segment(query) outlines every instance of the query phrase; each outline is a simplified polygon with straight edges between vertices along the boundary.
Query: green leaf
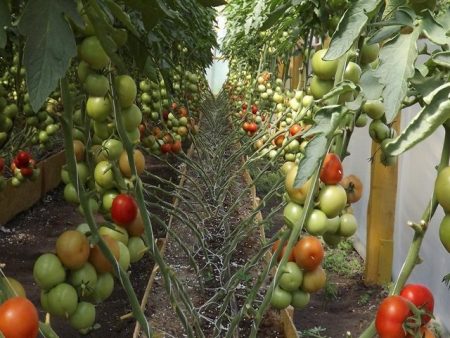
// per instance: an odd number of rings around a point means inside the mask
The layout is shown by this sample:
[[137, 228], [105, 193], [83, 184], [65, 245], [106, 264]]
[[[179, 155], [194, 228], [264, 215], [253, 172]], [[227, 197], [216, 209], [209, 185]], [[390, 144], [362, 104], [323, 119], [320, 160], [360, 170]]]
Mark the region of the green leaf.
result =
[[438, 65], [446, 68], [450, 68], [450, 51], [445, 51], [441, 52], [438, 52], [432, 55], [432, 58], [431, 58], [434, 63]]
[[200, 4], [206, 7], [214, 7], [218, 6], [225, 5], [227, 4], [225, 0], [197, 0]]
[[11, 23], [10, 18], [10, 13], [8, 4], [7, 0], [0, 0], [0, 49], [2, 49], [5, 47], [7, 40], [7, 36], [4, 27], [9, 27]]
[[70, 13], [75, 5], [74, 1], [66, 0], [36, 0], [28, 2], [19, 24], [19, 30], [26, 37], [26, 41], [24, 51], [24, 63], [26, 70], [26, 75], [27, 85], [30, 97], [30, 102], [33, 109], [38, 111], [48, 96], [57, 86], [59, 81], [66, 73], [72, 57], [76, 56], [77, 51], [74, 36], [70, 26], [64, 16], [65, 13]]
[[383, 89], [383, 85], [380, 84], [377, 77], [376, 76], [376, 70], [371, 69], [367, 69], [361, 76], [359, 86], [362, 88], [363, 94], [367, 99], [375, 100], [380, 98], [382, 94]]
[[391, 123], [399, 111], [403, 100], [407, 91], [407, 82], [415, 73], [414, 63], [418, 55], [416, 43], [420, 33], [420, 29], [416, 27], [410, 34], [401, 34], [383, 46], [380, 51], [380, 66], [377, 68], [375, 76], [379, 79], [380, 84], [384, 85], [382, 96], [384, 100], [385, 112], [387, 123]]
[[435, 19], [429, 11], [425, 11], [423, 15], [422, 25], [423, 29], [423, 33], [425, 34], [427, 38], [436, 44], [443, 46], [450, 45], [450, 38], [446, 34], [447, 32], [441, 24], [437, 21]]
[[359, 38], [362, 31], [369, 19], [383, 1], [381, 0], [359, 0], [345, 12], [338, 25], [337, 29], [333, 35], [329, 48], [323, 60], [333, 60], [337, 59], [346, 53], [351, 48], [355, 41]]
[[384, 41], [394, 36], [395, 34], [399, 33], [401, 26], [397, 25], [393, 26], [386, 26], [377, 31], [378, 32], [367, 41], [368, 44], [374, 44], [379, 42]]
[[433, 75], [425, 77], [419, 70], [416, 70], [414, 77], [410, 81], [414, 88], [420, 95], [420, 96], [424, 97], [428, 95], [435, 89], [447, 82], [444, 80], [442, 74], [438, 72], [433, 73]]
[[278, 21], [286, 12], [289, 8], [289, 4], [285, 3], [276, 8], [275, 10], [270, 13], [265, 21], [260, 28], [261, 31], [267, 30], [267, 29], [271, 28], [274, 24], [278, 22]]
[[321, 159], [328, 150], [336, 130], [339, 126], [345, 114], [343, 108], [337, 105], [322, 107], [316, 114], [314, 118], [315, 124], [310, 130], [304, 134], [304, 137], [315, 135], [313, 139], [309, 141], [305, 149], [305, 154], [300, 161], [297, 175], [294, 184], [295, 187], [301, 187], [312, 175], [319, 165]]
[[126, 13], [124, 11], [121, 7], [112, 0], [105, 0], [105, 2], [108, 7], [108, 8], [114, 16], [116, 18], [134, 35], [138, 36], [139, 34], [131, 22], [129, 15]]
[[320, 100], [320, 101], [324, 101], [334, 96], [349, 92], [353, 92], [357, 90], [358, 87], [352, 82], [350, 81], [344, 81], [340, 83], [329, 92], [324, 95]]
[[385, 149], [386, 154], [396, 156], [401, 154], [426, 138], [430, 135], [450, 117], [450, 102], [449, 98], [450, 94], [450, 82], [436, 89], [423, 100], [429, 103], [411, 120], [411, 121], [398, 137], [386, 144]]

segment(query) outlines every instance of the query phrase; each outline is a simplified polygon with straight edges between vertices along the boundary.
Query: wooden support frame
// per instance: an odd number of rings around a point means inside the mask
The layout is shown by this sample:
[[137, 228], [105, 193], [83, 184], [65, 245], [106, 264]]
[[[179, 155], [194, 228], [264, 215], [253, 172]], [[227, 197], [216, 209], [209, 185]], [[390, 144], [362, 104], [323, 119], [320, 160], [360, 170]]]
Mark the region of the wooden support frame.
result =
[[[364, 278], [366, 284], [373, 284], [384, 285], [390, 282], [392, 277], [393, 249], [394, 249], [393, 240], [395, 217], [395, 211], [397, 192], [398, 170], [398, 164], [386, 167], [381, 163], [380, 158], [381, 153], [379, 144], [372, 142], [371, 154], [375, 154], [371, 166], [371, 173], [369, 201], [367, 211], [367, 231], [366, 256]], [[400, 117], [398, 117], [393, 126], [398, 133], [400, 125]]]

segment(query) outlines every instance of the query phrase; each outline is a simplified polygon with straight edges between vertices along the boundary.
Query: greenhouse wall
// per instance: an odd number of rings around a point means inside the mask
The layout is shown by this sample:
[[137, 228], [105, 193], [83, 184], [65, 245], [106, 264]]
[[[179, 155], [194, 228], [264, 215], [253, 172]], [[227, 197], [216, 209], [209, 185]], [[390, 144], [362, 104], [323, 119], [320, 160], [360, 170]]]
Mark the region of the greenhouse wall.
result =
[[[413, 237], [413, 230], [407, 225], [408, 221], [419, 222], [422, 214], [431, 198], [436, 176], [435, 168], [439, 162], [444, 135], [443, 127], [439, 132], [434, 134], [423, 142], [399, 157], [397, 199], [395, 214], [394, 249], [393, 266], [393, 278], [397, 277], [400, 271]], [[429, 226], [420, 252], [420, 256], [423, 262], [416, 267], [408, 281], [410, 283], [422, 283], [427, 285], [433, 293], [435, 298], [435, 316], [446, 329], [450, 331], [450, 291], [442, 281], [443, 276], [450, 272], [450, 263], [449, 254], [440, 243], [439, 236], [439, 225], [444, 214], [439, 206], [437, 211]], [[357, 174], [361, 179], [365, 187], [370, 187], [370, 166], [369, 161], [371, 144], [367, 127], [356, 130], [349, 149], [351, 155], [344, 161], [346, 174]], [[359, 227], [355, 241], [362, 249], [363, 254], [365, 250], [366, 240], [367, 208], [369, 192], [366, 188], [362, 200], [353, 207], [359, 223]], [[420, 108], [415, 106], [403, 111], [401, 125], [402, 130]]]

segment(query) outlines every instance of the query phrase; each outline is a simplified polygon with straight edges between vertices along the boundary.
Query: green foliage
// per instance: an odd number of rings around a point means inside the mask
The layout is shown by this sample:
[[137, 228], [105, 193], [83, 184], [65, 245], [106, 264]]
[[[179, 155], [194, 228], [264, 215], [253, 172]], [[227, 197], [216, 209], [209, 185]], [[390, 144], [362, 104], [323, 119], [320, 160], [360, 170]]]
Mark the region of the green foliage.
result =
[[[26, 70], [27, 85], [30, 96], [30, 102], [33, 108], [37, 111], [49, 95], [56, 87], [60, 78], [64, 76], [69, 67], [71, 58], [76, 55], [76, 47], [74, 37], [68, 21], [63, 17], [66, 15], [81, 25], [81, 18], [76, 10], [75, 2], [67, 0], [37, 0], [28, 2], [20, 21], [19, 28], [20, 32], [26, 37], [26, 41], [24, 51], [24, 63]], [[37, 16], [36, 13], [42, 13]]]
[[311, 329], [304, 330], [299, 332], [299, 336], [302, 338], [329, 338], [329, 336], [325, 335], [326, 328], [319, 326], [320, 327], [315, 327]]
[[6, 32], [4, 27], [6, 27], [10, 26], [10, 13], [7, 1], [5, 0], [0, 0], [0, 49], [4, 48], [6, 44], [7, 40], [7, 37]]
[[353, 246], [350, 240], [345, 240], [338, 244], [337, 248], [333, 249], [331, 248], [327, 249], [327, 253], [324, 259], [323, 266], [325, 270], [334, 272], [341, 276], [350, 278], [359, 274], [363, 271], [363, 266], [361, 260], [354, 251]]

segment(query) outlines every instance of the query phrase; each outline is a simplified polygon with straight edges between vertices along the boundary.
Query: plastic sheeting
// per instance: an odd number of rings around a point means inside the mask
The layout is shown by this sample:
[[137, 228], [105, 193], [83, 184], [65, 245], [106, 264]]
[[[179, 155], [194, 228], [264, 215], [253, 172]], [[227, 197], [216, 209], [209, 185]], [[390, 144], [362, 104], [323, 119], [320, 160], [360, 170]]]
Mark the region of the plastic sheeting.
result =
[[[410, 245], [413, 235], [413, 230], [407, 226], [408, 221], [420, 222], [421, 216], [431, 197], [436, 176], [435, 166], [439, 163], [444, 136], [443, 127], [439, 131], [399, 157], [397, 197], [395, 216], [393, 274], [394, 279], [398, 276]], [[450, 331], [450, 291], [442, 281], [443, 276], [450, 273], [450, 255], [443, 247], [439, 239], [439, 225], [444, 214], [439, 206], [437, 211], [430, 224], [420, 251], [420, 256], [423, 262], [415, 268], [408, 281], [410, 283], [422, 283], [428, 286], [433, 293], [435, 300], [435, 316], [447, 331]], [[354, 134], [349, 147], [350, 155], [344, 162], [344, 169], [345, 175], [353, 173], [360, 177], [365, 187], [370, 187], [370, 166], [368, 160], [370, 156], [371, 141], [366, 127], [357, 129]], [[355, 241], [365, 247], [366, 241], [367, 208], [369, 192], [366, 188], [363, 197], [360, 202], [354, 205], [354, 211], [359, 223]], [[410, 120], [418, 111], [419, 107], [412, 107], [402, 112], [402, 130]]]

